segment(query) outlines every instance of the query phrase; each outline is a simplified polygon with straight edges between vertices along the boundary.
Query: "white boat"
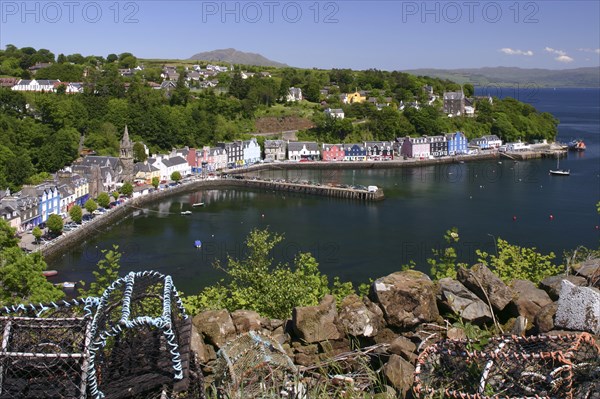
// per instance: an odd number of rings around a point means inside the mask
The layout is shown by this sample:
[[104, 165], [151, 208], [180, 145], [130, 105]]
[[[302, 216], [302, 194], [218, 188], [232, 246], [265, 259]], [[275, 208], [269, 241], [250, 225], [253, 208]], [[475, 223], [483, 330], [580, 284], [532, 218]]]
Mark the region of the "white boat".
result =
[[204, 202], [199, 202], [201, 203], [195, 203], [191, 205], [194, 207], [203, 206], [205, 205]]
[[64, 282], [56, 284], [56, 286], [64, 288], [74, 288], [76, 284], [76, 282]]
[[555, 170], [549, 170], [549, 174], [552, 175], [565, 176], [569, 176], [570, 174], [570, 170], [568, 169], [560, 169], [559, 165], [560, 155], [557, 158], [557, 165]]
[[188, 210], [187, 211], [183, 211], [182, 210], [181, 215], [188, 215], [192, 214], [192, 212]]

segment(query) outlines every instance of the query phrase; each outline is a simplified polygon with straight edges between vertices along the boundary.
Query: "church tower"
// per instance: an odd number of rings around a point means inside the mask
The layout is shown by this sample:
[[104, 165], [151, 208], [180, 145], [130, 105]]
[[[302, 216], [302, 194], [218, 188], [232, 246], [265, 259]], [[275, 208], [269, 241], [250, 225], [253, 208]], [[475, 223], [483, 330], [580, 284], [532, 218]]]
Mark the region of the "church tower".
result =
[[123, 136], [120, 142], [120, 159], [123, 165], [123, 170], [121, 174], [121, 181], [124, 182], [128, 181], [132, 183], [134, 178], [133, 169], [133, 144], [129, 137], [127, 125], [125, 127]]

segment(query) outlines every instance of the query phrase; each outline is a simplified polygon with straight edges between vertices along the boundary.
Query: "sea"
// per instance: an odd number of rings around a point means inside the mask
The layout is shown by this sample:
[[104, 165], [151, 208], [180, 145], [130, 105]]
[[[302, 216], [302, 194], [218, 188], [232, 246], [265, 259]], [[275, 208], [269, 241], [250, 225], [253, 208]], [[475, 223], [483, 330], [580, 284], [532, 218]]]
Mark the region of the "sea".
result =
[[[317, 260], [323, 273], [357, 284], [397, 271], [412, 261], [418, 270], [429, 272], [427, 259], [432, 257], [432, 250], [445, 248], [443, 236], [448, 229], [457, 227], [460, 239], [456, 247], [460, 260], [469, 264], [478, 263], [477, 248], [493, 254], [498, 237], [513, 244], [535, 248], [545, 254], [553, 252], [561, 262], [563, 253], [581, 246], [597, 248], [600, 241], [600, 218], [595, 205], [600, 199], [600, 89], [507, 88], [477, 89], [477, 95], [511, 96], [533, 105], [542, 112], [550, 112], [560, 120], [558, 141], [566, 142], [578, 138], [585, 140], [587, 151], [578, 153], [569, 152], [560, 162], [560, 167], [572, 170], [569, 177], [549, 176], [548, 171], [556, 167], [556, 159], [542, 159], [514, 162], [510, 159], [398, 169], [316, 171], [312, 170], [261, 172], [262, 177], [296, 179], [382, 187], [386, 197], [384, 201], [371, 203], [277, 192], [239, 189], [207, 190], [172, 197], [133, 212], [130, 216], [69, 251], [47, 266], [59, 272], [56, 281], [90, 281], [103, 251], [117, 245], [122, 253], [121, 272], [155, 270], [172, 276], [178, 289], [191, 294], [225, 277], [215, 266], [216, 261], [226, 266], [228, 257], [239, 258], [245, 255], [245, 238], [253, 228], [267, 228], [274, 233], [283, 234], [285, 239], [273, 252], [273, 262], [293, 264], [298, 252], [310, 252]], [[192, 209], [191, 204], [204, 202], [206, 206]], [[192, 215], [182, 216], [180, 211], [193, 210]], [[194, 244], [196, 240], [203, 242], [199, 250]]]

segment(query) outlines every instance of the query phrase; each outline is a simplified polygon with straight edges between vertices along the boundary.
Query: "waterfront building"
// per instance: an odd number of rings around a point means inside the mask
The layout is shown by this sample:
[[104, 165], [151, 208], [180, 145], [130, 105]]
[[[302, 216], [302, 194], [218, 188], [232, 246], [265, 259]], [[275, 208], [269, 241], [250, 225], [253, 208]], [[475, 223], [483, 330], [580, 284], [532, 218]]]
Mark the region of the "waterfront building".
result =
[[309, 161], [315, 161], [320, 159], [320, 153], [319, 148], [316, 142], [288, 142], [288, 159], [294, 161], [300, 161], [304, 160]]
[[224, 149], [227, 155], [227, 167], [232, 168], [244, 165], [244, 155], [242, 146], [241, 141], [236, 141], [229, 143], [223, 143], [221, 142], [217, 144], [217, 147]]
[[346, 161], [365, 161], [367, 157], [367, 154], [365, 146], [361, 144], [347, 144], [344, 146], [345, 158]]
[[427, 137], [406, 137], [403, 141], [401, 146], [400, 153], [403, 157], [412, 158], [421, 158], [421, 159], [430, 157], [430, 151], [431, 147]]
[[486, 135], [482, 137], [486, 140], [487, 140], [489, 149], [490, 148], [500, 148], [498, 147], [502, 146], [502, 140], [495, 135]]
[[454, 156], [455, 155], [466, 154], [468, 151], [468, 140], [463, 132], [458, 131], [454, 133], [449, 133], [445, 135], [447, 140], [448, 148], [448, 155]]
[[265, 140], [265, 160], [270, 162], [275, 161], [282, 161], [286, 159], [287, 146], [287, 142], [284, 140]]
[[438, 135], [432, 136], [427, 137], [428, 141], [430, 145], [430, 155], [434, 157], [440, 157], [448, 155], [448, 145], [447, 140], [445, 135]]
[[251, 165], [257, 163], [261, 161], [261, 150], [260, 146], [257, 142], [256, 138], [251, 138], [253, 139], [242, 141], [241, 143], [243, 151], [243, 157], [244, 165]]
[[139, 162], [134, 165], [134, 175], [135, 173], [134, 181], [143, 181], [148, 184], [151, 184], [154, 177], [160, 178], [160, 169], [156, 167], [147, 160], [144, 162]]
[[322, 161], [343, 161], [345, 158], [344, 144], [322, 144]]
[[187, 160], [180, 156], [176, 156], [172, 157], [166, 157], [162, 159], [162, 164], [165, 168], [161, 168], [161, 180], [171, 180], [171, 175], [175, 172], [179, 172], [182, 177], [186, 176], [191, 174], [191, 168], [188, 164]]
[[73, 187], [68, 184], [60, 184], [58, 188], [60, 196], [60, 214], [66, 214], [75, 204], [75, 191]]
[[394, 158], [394, 142], [374, 141], [368, 141], [364, 143], [366, 149], [366, 153], [367, 159], [372, 160], [390, 160]]
[[54, 182], [46, 182], [35, 186], [23, 186], [21, 193], [26, 196], [33, 196], [37, 198], [39, 212], [37, 217], [32, 222], [34, 226], [38, 225], [41, 223], [45, 223], [51, 214], [60, 214], [60, 194], [58, 188]]

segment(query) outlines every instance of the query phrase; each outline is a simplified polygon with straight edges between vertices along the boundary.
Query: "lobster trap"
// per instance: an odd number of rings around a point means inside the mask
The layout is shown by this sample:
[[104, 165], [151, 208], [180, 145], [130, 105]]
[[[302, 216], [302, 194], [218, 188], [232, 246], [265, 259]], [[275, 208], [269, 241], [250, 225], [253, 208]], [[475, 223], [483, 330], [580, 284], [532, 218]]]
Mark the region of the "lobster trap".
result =
[[[191, 320], [186, 314], [170, 277], [154, 272], [131, 273], [112, 283], [100, 297], [91, 297], [49, 304], [21, 305], [0, 308], [0, 332], [3, 336], [0, 351], [0, 399], [94, 399], [157, 398], [188, 397], [185, 393], [190, 387], [192, 358], [190, 346], [191, 334]], [[194, 393], [195, 399], [201, 394]]]
[[450, 398], [473, 399], [501, 398], [512, 399], [600, 399], [600, 348], [589, 333], [572, 335], [519, 337], [514, 336], [493, 338], [486, 344], [465, 340], [443, 340], [425, 349], [418, 358], [413, 389], [418, 398]]

